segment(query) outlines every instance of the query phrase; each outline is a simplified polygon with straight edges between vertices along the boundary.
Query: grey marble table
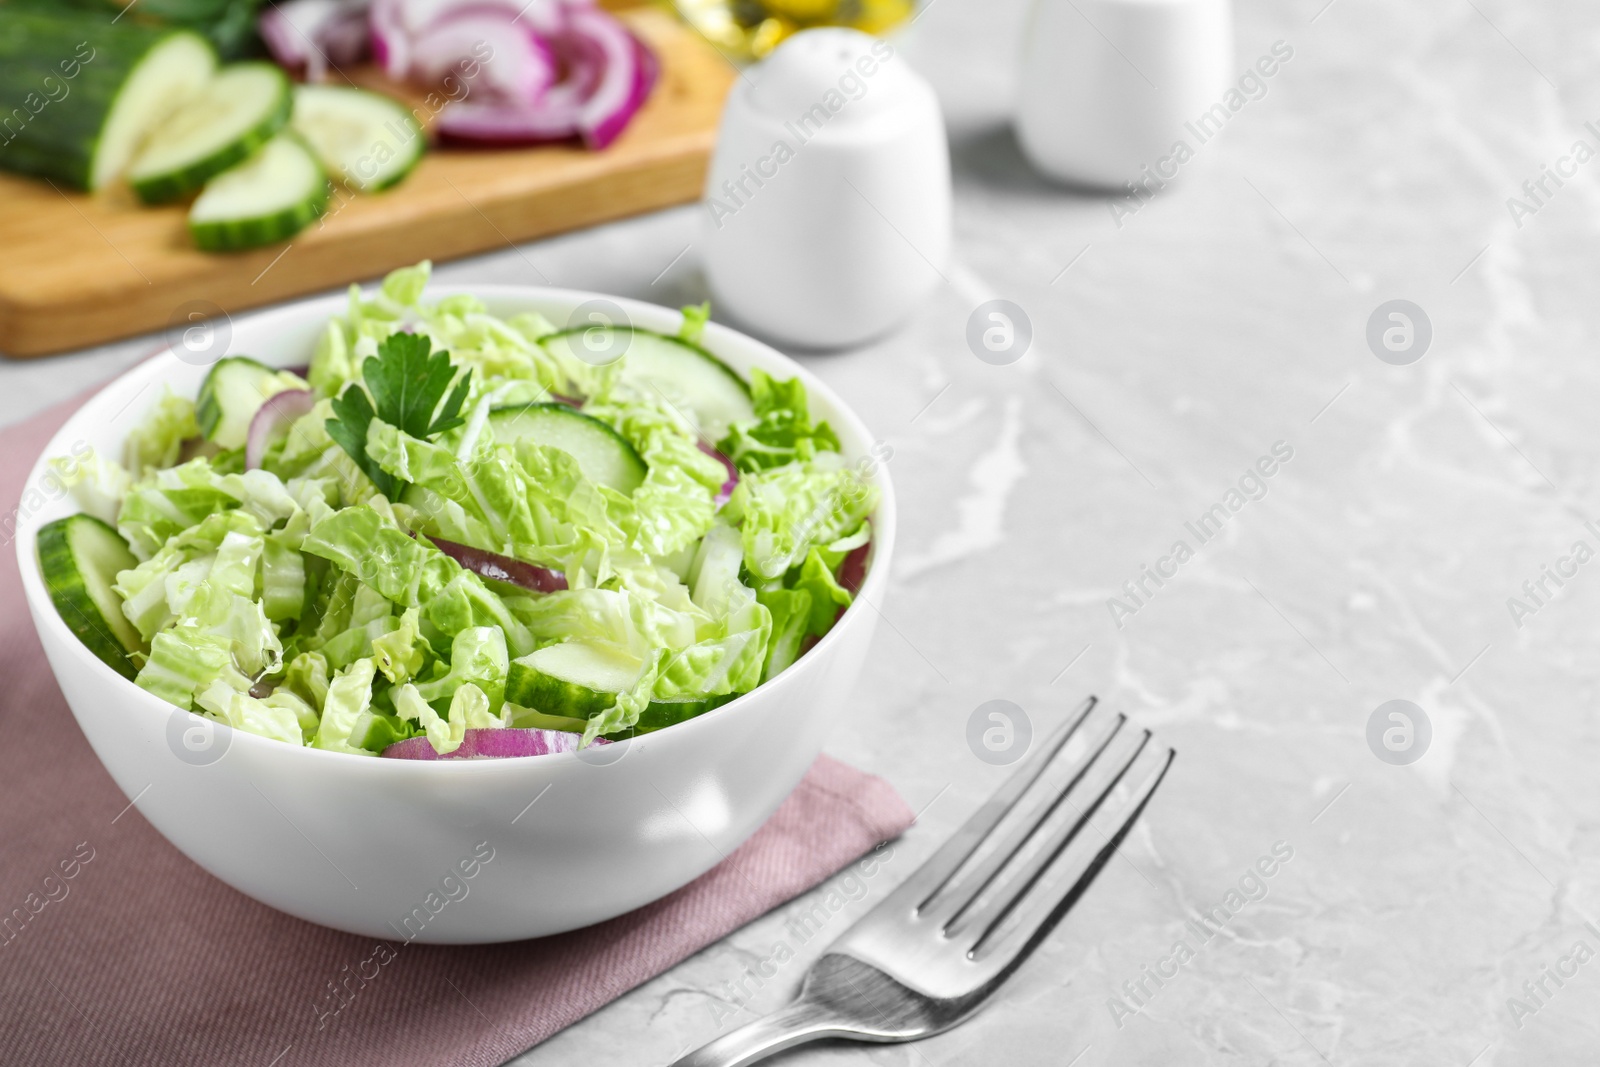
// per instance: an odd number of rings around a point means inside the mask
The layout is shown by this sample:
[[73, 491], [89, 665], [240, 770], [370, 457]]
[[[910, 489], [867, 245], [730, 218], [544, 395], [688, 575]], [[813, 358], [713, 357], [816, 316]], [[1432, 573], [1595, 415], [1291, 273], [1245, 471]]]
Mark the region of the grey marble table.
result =
[[[1005, 124], [1023, 4], [934, 0], [905, 41], [905, 53], [937, 82], [952, 130], [957, 246], [947, 282], [900, 332], [855, 352], [805, 358], [890, 442], [903, 519], [898, 561], [871, 663], [829, 751], [891, 780], [923, 816], [879, 875], [810, 942], [795, 944], [782, 908], [517, 1059], [519, 1066], [656, 1064], [785, 999], [824, 942], [914, 867], [1004, 776], [968, 749], [965, 724], [981, 702], [1011, 699], [1043, 730], [1091, 691], [1157, 729], [1180, 752], [1173, 776], [1096, 888], [985, 1015], [920, 1046], [808, 1048], [790, 1063], [973, 1064], [1578, 1064], [1600, 1057], [1600, 888], [1600, 728], [1596, 722], [1600, 523], [1595, 421], [1600, 310], [1593, 295], [1600, 164], [1576, 165], [1575, 141], [1600, 149], [1600, 27], [1589, 4], [1492, 0], [1239, 2], [1236, 42], [1240, 70], [1283, 40], [1294, 55], [1169, 187], [1137, 207], [1049, 187], [1030, 175]], [[696, 209], [685, 208], [445, 266], [447, 280], [543, 283], [616, 291], [668, 304], [700, 298]], [[141, 340], [46, 362], [0, 366], [0, 421], [12, 421], [130, 363], [150, 346]], [[1009, 367], [979, 362], [963, 340], [972, 309], [993, 296], [1015, 301], [1033, 324], [1031, 350]], [[1368, 318], [1390, 299], [1412, 300], [1432, 323], [1428, 351], [1409, 366], [1380, 362], [1367, 342]], [[1417, 715], [1408, 766], [1367, 733], [1374, 711], [1392, 699], [1414, 703]], [[783, 939], [799, 954], [758, 989], [744, 975]], [[1225, 517], [1203, 542], [1187, 527], [1220, 503]], [[1556, 168], [1577, 173], [1530, 196], [1522, 186]], [[1191, 921], [1221, 905], [1228, 918], [1202, 938]], [[1280, 859], [1267, 879], [1249, 872], [1276, 848]], [[1277, 447], [1271, 478], [1246, 475]], [[1138, 588], [1146, 565], [1177, 573]]]

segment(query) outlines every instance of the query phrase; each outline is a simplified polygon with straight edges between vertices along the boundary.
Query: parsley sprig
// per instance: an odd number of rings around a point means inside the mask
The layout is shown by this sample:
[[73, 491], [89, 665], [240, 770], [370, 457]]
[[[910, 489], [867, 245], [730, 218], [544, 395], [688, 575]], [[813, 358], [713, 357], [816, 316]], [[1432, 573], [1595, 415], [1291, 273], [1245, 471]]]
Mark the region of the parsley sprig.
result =
[[379, 346], [377, 356], [366, 358], [361, 369], [365, 388], [353, 383], [331, 402], [336, 417], [327, 421], [326, 430], [388, 499], [394, 500], [404, 483], [384, 470], [368, 455], [366, 445], [368, 428], [374, 417], [418, 439], [428, 439], [465, 423], [459, 413], [470, 388], [470, 373], [461, 375], [453, 390], [449, 387], [457, 372], [446, 351], [432, 351], [431, 339], [424, 335], [400, 332], [389, 336]]

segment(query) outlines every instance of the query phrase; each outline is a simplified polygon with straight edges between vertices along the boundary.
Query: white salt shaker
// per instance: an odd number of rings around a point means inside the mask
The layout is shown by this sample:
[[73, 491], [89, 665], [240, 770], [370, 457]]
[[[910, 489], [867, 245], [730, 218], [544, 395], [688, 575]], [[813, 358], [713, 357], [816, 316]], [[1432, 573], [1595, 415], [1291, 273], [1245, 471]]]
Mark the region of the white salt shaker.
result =
[[1184, 124], [1200, 121], [1226, 92], [1232, 61], [1231, 0], [1037, 0], [1024, 44], [1016, 129], [1025, 154], [1041, 172], [1063, 182], [1105, 187], [1147, 184], [1152, 173], [1161, 185], [1173, 178], [1196, 144]]
[[951, 245], [950, 168], [942, 116], [934, 92], [889, 42], [846, 28], [819, 28], [795, 34], [735, 83], [725, 108], [703, 200], [708, 216], [703, 263], [715, 305], [739, 323], [776, 341], [811, 348], [843, 347], [867, 340], [899, 324], [939, 281]]

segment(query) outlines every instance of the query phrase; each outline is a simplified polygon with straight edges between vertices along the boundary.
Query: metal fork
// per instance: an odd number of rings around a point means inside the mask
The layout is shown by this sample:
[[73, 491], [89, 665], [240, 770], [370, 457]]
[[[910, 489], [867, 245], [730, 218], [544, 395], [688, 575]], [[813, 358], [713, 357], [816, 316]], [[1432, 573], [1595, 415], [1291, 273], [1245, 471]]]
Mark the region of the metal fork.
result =
[[[923, 866], [831, 945], [806, 973], [799, 994], [788, 1006], [718, 1038], [675, 1062], [671, 1067], [741, 1067], [800, 1044], [827, 1038], [886, 1043], [913, 1041], [948, 1030], [974, 1014], [1032, 952], [1081, 897], [1129, 831], [1169, 769], [1176, 751], [1152, 748], [1150, 730], [1124, 730], [1126, 715], [1095, 714], [1097, 699], [1091, 696]], [[1028, 794], [1044, 796], [1028, 816], [1005, 820]], [[1090, 821], [1103, 808], [1116, 829], [1108, 835]], [[1054, 766], [1063, 782], [1034, 788]]]

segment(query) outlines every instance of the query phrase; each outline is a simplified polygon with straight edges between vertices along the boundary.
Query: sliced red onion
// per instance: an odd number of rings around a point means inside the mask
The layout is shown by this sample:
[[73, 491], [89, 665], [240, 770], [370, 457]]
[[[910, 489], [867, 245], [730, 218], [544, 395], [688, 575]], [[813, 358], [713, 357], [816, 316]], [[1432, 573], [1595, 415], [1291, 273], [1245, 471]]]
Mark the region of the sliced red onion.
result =
[[[582, 0], [371, 0], [370, 28], [374, 56], [390, 77], [436, 84], [468, 62], [480, 65], [468, 97], [450, 102], [437, 117], [439, 136], [451, 142], [492, 146], [582, 139], [590, 148], [601, 149], [616, 139], [648, 96], [660, 71], [655, 55], [611, 15]], [[483, 61], [478, 53], [485, 42], [495, 49], [491, 58]], [[293, 0], [297, 3], [331, 3], [335, 0]]]
[[[414, 44], [424, 38], [435, 21], [465, 6], [456, 0], [371, 0], [370, 23], [372, 52], [376, 61], [392, 79], [403, 80], [411, 73]], [[478, 0], [484, 6], [493, 6], [489, 0]]]
[[569, 140], [579, 134], [578, 124], [586, 82], [599, 80], [592, 67], [575, 68], [569, 60], [565, 80], [548, 88], [535, 102], [502, 100], [490, 98], [470, 99], [448, 104], [439, 114], [437, 128], [443, 139], [457, 143], [493, 146]]
[[479, 65], [479, 77], [472, 80], [470, 92], [502, 100], [537, 101], [558, 80], [558, 62], [548, 43], [525, 27], [516, 24], [513, 12], [490, 8], [464, 9], [460, 15], [442, 17], [421, 39], [414, 41], [411, 48], [411, 75], [431, 85], [451, 77], [458, 78], [463, 74], [458, 65], [481, 43], [491, 42], [495, 50], [492, 59]]
[[578, 118], [578, 129], [587, 146], [594, 150], [604, 148], [616, 139], [645, 101], [654, 83], [655, 67], [653, 57], [647, 61], [645, 48], [616, 18], [597, 10], [580, 10], [569, 16], [572, 34], [599, 47], [601, 54], [601, 80], [584, 102]]
[[436, 126], [442, 139], [451, 143], [491, 147], [567, 140], [577, 135], [576, 109], [563, 113], [552, 109], [534, 110], [524, 106], [470, 101], [449, 104], [440, 112]]
[[[439, 115], [438, 126], [441, 136], [453, 142], [498, 145], [555, 141], [579, 137], [593, 150], [612, 144], [642, 105], [655, 84], [659, 68], [656, 57], [612, 15], [584, 4], [559, 5], [565, 16], [550, 21], [554, 28], [540, 35], [561, 76], [534, 96], [515, 95], [489, 90], [475, 98], [448, 104]], [[491, 69], [499, 56], [485, 66]]]
[[[578, 751], [581, 734], [540, 729], [506, 728], [473, 728], [466, 730], [462, 744], [450, 754], [439, 754], [426, 736], [412, 737], [389, 746], [380, 754], [386, 758], [432, 761], [442, 760], [527, 757]], [[612, 743], [604, 738], [596, 738], [590, 745], [604, 745]]]
[[[871, 547], [869, 542], [851, 550], [841, 562], [836, 575], [839, 584], [853, 594], [859, 594], [860, 588], [865, 576], [866, 560]], [[809, 637], [807, 643], [802, 643], [801, 656], [814, 645], [819, 638]], [[842, 605], [837, 608], [834, 620], [835, 625], [845, 615], [847, 608]]]
[[858, 593], [865, 576], [866, 562], [871, 546], [870, 541], [849, 552], [840, 564], [837, 575], [838, 583], [853, 594]]
[[329, 63], [336, 67], [357, 62], [366, 57], [369, 41], [368, 18], [369, 0], [290, 0], [286, 3], [269, 5], [258, 20], [258, 31], [270, 54], [281, 65], [294, 70], [303, 70], [308, 81], [322, 81]]
[[[371, 55], [371, 38], [367, 0], [347, 4], [341, 15], [324, 26], [318, 39], [323, 55], [329, 63], [340, 67], [361, 63]], [[319, 70], [319, 77], [324, 73]]]
[[715, 499], [715, 504], [719, 506], [728, 500], [739, 481], [739, 476], [737, 468], [731, 460], [711, 445], [702, 440], [696, 443], [702, 452], [718, 459], [723, 465], [727, 473], [727, 477]]
[[470, 49], [481, 41], [495, 47], [497, 59], [508, 32], [542, 40], [559, 34], [565, 26], [568, 5], [561, 0], [372, 0], [371, 19], [372, 50], [376, 59], [390, 77], [400, 80], [413, 74], [418, 49], [444, 26], [458, 20], [485, 18], [500, 24], [492, 36], [479, 35], [465, 42], [466, 46], [449, 60], [447, 66], [461, 60], [478, 60]]
[[245, 452], [245, 466], [248, 471], [259, 468], [266, 451], [280, 430], [285, 431], [293, 421], [308, 413], [315, 406], [316, 399], [313, 391], [294, 389], [280, 392], [267, 399], [254, 415], [248, 428]]
[[532, 591], [546, 593], [568, 589], [566, 578], [563, 574], [500, 554], [439, 538], [429, 537], [433, 544], [463, 567], [484, 578], [507, 583]]
[[399, 80], [404, 78], [410, 63], [410, 37], [400, 20], [400, 0], [373, 0], [369, 18], [371, 34], [371, 48], [375, 62], [389, 77]]

